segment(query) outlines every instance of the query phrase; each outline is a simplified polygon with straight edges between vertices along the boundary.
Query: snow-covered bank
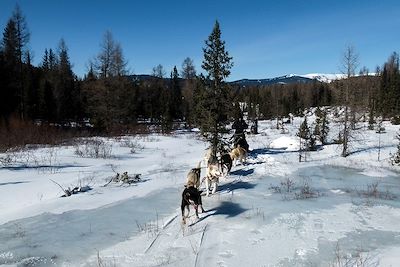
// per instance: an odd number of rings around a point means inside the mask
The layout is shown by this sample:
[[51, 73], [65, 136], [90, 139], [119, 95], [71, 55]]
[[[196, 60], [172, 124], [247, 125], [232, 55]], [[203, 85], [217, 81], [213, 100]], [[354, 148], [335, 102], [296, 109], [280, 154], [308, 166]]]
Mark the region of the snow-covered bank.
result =
[[[107, 266], [332, 266], [336, 260], [363, 258], [380, 266], [395, 266], [400, 259], [397, 253], [400, 247], [400, 180], [398, 167], [390, 166], [388, 159], [398, 143], [394, 137], [399, 128], [385, 123], [386, 132], [379, 135], [372, 131], [364, 130], [352, 145], [352, 152], [348, 158], [340, 158], [340, 147], [334, 144], [325, 146], [317, 151], [308, 153], [306, 162], [298, 162], [298, 140], [296, 135], [301, 119], [297, 117], [293, 124], [285, 125], [287, 134], [275, 129], [275, 121], [262, 121], [259, 125], [260, 134], [247, 136], [252, 151], [245, 165], [234, 166], [230, 175], [221, 181], [217, 194], [203, 199], [206, 211], [197, 222], [193, 215], [186, 226], [181, 225], [179, 206], [186, 173], [202, 159], [206, 146], [195, 134], [182, 132], [171, 136], [152, 135], [140, 138], [125, 137], [140, 146], [134, 153], [119, 140], [105, 140], [112, 145], [112, 157], [104, 159], [82, 158], [75, 155], [73, 147], [58, 147], [51, 159], [56, 168], [48, 168], [49, 155], [48, 147], [30, 152], [42, 163], [19, 164], [0, 168], [0, 265], [23, 266], [98, 266], [100, 262]], [[131, 186], [110, 185], [103, 187], [107, 180], [115, 174], [113, 170], [120, 172], [141, 173], [144, 181]], [[66, 198], [58, 198], [63, 192], [51, 179], [64, 186], [76, 185], [78, 180], [89, 182], [94, 190]], [[378, 161], [378, 144], [380, 144], [380, 161]], [[332, 129], [331, 139], [336, 135]]]

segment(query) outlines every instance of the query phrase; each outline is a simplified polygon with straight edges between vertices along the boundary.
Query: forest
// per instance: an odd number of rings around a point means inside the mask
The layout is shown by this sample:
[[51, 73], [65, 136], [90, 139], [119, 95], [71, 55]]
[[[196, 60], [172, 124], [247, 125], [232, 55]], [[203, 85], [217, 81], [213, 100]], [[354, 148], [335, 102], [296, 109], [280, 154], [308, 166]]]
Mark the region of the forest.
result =
[[[210, 74], [206, 75], [197, 70], [190, 56], [184, 59], [179, 70], [176, 65], [172, 70], [165, 70], [161, 64], [154, 67], [150, 75], [133, 75], [127, 68], [127, 60], [124, 56], [120, 43], [114, 39], [111, 31], [106, 31], [102, 37], [100, 46], [96, 55], [88, 60], [88, 71], [82, 78], [73, 72], [66, 40], [61, 39], [57, 47], [35, 52], [41, 54], [41, 63], [37, 66], [32, 65], [31, 53], [29, 49], [30, 33], [24, 14], [17, 5], [3, 31], [0, 49], [0, 148], [4, 150], [11, 147], [31, 143], [59, 142], [67, 137], [80, 135], [136, 133], [150, 130], [166, 133], [177, 127], [189, 127], [204, 126], [210, 115], [209, 102], [215, 97], [207, 93], [209, 88], [222, 87], [216, 107], [225, 106], [222, 110], [213, 110], [227, 122], [232, 121], [244, 112], [248, 112], [248, 119], [266, 119], [287, 117], [289, 114], [300, 115], [309, 107], [328, 106], [347, 106], [352, 114], [364, 114], [363, 119], [368, 119], [372, 125], [377, 117], [390, 119], [395, 123], [400, 123], [400, 88], [399, 55], [394, 51], [383, 64], [371, 72], [365, 67], [359, 68], [358, 56], [354, 47], [347, 47], [342, 58], [338, 58], [342, 65], [345, 78], [328, 83], [316, 81], [308, 83], [278, 84], [265, 86], [243, 86], [227, 81], [229, 70], [233, 65], [233, 59], [224, 49], [223, 73], [214, 78], [212, 74], [214, 66], [207, 65], [207, 46], [211, 39], [205, 41], [205, 58], [201, 69]], [[239, 103], [246, 103], [242, 109], [238, 111]], [[221, 34], [218, 24], [218, 39]], [[353, 120], [361, 120], [354, 115]]]

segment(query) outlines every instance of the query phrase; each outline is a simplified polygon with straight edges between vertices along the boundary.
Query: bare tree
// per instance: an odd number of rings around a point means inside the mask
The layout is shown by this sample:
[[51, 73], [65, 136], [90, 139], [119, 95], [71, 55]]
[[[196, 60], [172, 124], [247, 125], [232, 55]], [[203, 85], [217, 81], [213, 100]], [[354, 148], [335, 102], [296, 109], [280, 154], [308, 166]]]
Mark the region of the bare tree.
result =
[[127, 70], [126, 68], [128, 63], [125, 59], [123, 53], [120, 43], [116, 43], [115, 46], [115, 47], [112, 60], [112, 69], [111, 71], [113, 75], [118, 76], [122, 76], [126, 75], [128, 71]]
[[126, 69], [127, 65], [127, 62], [124, 57], [121, 45], [115, 41], [110, 31], [106, 31], [104, 35], [102, 43], [100, 45], [101, 49], [95, 60], [95, 66], [98, 73], [101, 78], [120, 76], [126, 75], [127, 71]]
[[344, 157], [348, 156], [348, 151], [350, 132], [351, 128], [349, 122], [350, 100], [349, 92], [351, 84], [351, 79], [355, 74], [356, 69], [358, 65], [359, 57], [355, 49], [352, 45], [348, 45], [345, 49], [342, 57], [341, 64], [341, 72], [346, 75], [346, 79], [344, 85], [345, 86], [344, 91], [344, 115], [343, 128], [344, 126], [343, 133], [343, 143], [342, 156]]
[[194, 64], [192, 59], [188, 57], [186, 58], [185, 58], [182, 64], [182, 66], [181, 77], [184, 79], [194, 79], [196, 76], [196, 72]]
[[115, 43], [113, 39], [112, 35], [110, 31], [106, 31], [104, 35], [102, 43], [100, 44], [101, 50], [98, 55], [96, 59], [96, 68], [100, 76], [100, 77], [105, 78], [111, 76], [112, 62], [114, 56], [115, 48]]
[[152, 76], [159, 78], [164, 78], [166, 74], [166, 73], [162, 65], [160, 64], [156, 65], [158, 66], [153, 67], [152, 72]]

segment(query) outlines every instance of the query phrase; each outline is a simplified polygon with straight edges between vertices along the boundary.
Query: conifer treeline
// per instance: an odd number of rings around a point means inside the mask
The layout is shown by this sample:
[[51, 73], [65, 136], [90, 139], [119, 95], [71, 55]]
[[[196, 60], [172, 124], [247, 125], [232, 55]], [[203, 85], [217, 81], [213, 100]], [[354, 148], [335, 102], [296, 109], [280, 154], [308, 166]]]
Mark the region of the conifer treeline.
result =
[[[18, 5], [4, 28], [0, 49], [0, 107], [1, 123], [7, 126], [11, 116], [26, 121], [36, 121], [60, 123], [81, 122], [88, 120], [98, 129], [109, 131], [116, 125], [134, 125], [138, 122], [146, 121], [160, 125], [162, 130], [167, 131], [172, 127], [174, 121], [181, 121], [194, 126], [202, 120], [201, 114], [209, 112], [196, 105], [207, 87], [213, 86], [206, 77], [197, 74], [192, 59], [186, 58], [183, 62], [180, 73], [175, 66], [168, 76], [162, 65], [154, 67], [152, 75], [144, 79], [129, 74], [121, 45], [113, 39], [111, 32], [105, 32], [98, 54], [90, 61], [88, 73], [81, 79], [73, 73], [66, 42], [61, 39], [56, 49], [48, 48], [43, 53], [41, 62], [38, 67], [31, 64], [31, 53], [28, 48], [30, 33], [24, 17]], [[367, 111], [371, 114], [393, 117], [400, 114], [400, 86], [399, 57], [397, 53], [393, 53], [381, 69], [377, 69], [377, 75], [371, 76], [364, 70], [360, 76], [334, 82], [329, 84], [317, 82], [312, 83], [262, 86], [242, 88], [237, 85], [224, 85], [224, 94], [229, 91], [231, 102], [246, 102], [250, 117], [265, 118], [281, 117], [289, 113], [301, 114], [304, 109], [312, 106], [339, 105], [343, 104], [343, 88], [345, 83], [351, 83], [351, 105]]]

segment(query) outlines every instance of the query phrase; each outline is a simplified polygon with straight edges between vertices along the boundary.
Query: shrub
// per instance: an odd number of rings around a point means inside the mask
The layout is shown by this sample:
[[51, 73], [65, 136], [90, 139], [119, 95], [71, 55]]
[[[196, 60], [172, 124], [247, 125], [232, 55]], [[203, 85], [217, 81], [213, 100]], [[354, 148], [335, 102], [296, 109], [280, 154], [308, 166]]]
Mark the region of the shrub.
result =
[[92, 139], [82, 139], [75, 144], [75, 154], [81, 157], [100, 158], [111, 158], [112, 156], [112, 144], [108, 144], [104, 141], [99, 138], [96, 138]]

